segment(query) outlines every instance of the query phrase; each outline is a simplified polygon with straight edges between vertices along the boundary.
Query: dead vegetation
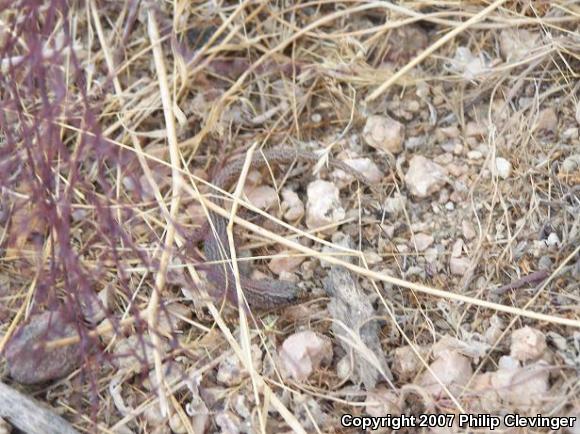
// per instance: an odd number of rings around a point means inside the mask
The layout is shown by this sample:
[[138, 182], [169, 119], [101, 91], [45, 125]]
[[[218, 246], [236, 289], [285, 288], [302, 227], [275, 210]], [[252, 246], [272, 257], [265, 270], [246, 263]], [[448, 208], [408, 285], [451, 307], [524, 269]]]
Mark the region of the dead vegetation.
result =
[[[331, 432], [341, 430], [341, 415], [460, 414], [580, 416], [578, 372], [580, 368], [580, 128], [580, 6], [574, 1], [414, 2], [160, 2], [142, 1], [0, 2], [0, 380], [24, 394], [45, 402], [80, 432], [150, 433], [253, 432]], [[224, 288], [213, 288], [198, 233], [211, 212], [227, 217], [235, 275], [292, 281], [303, 296], [297, 304], [264, 311], [224, 303]], [[320, 154], [316, 168], [297, 162], [252, 171], [249, 155], [282, 146]], [[247, 160], [236, 185], [227, 193], [211, 185], [234, 155]], [[367, 177], [370, 187], [325, 164], [329, 158], [341, 159]], [[0, 419], [22, 429], [0, 402]], [[456, 424], [433, 432], [472, 432]], [[225, 208], [208, 199], [223, 195]]]

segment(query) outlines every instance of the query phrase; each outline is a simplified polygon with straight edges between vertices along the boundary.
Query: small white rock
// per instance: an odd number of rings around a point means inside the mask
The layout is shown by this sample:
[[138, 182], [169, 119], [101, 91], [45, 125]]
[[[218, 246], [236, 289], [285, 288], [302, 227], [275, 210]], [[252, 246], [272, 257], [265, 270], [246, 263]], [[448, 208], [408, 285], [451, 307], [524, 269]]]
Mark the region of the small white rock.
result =
[[374, 251], [370, 250], [364, 252], [364, 256], [366, 261], [368, 265], [375, 265], [382, 262], [383, 258], [379, 254]]
[[459, 393], [463, 392], [463, 388], [469, 381], [473, 374], [473, 370], [471, 366], [470, 360], [466, 357], [454, 351], [445, 351], [430, 365], [431, 371], [424, 371], [417, 383], [434, 396], [438, 396], [444, 392], [441, 383], [446, 386], [453, 393]]
[[561, 137], [565, 140], [577, 140], [579, 137], [579, 128], [577, 127], [571, 127], [563, 131]]
[[[240, 360], [235, 354], [232, 354], [221, 361], [218, 367], [218, 371], [216, 377], [217, 381], [227, 386], [234, 386], [240, 384], [243, 380], [249, 376], [248, 372], [243, 366]], [[256, 344], [251, 345], [252, 361], [253, 367], [257, 372], [261, 372], [262, 368], [262, 353], [260, 349]]]
[[304, 381], [317, 369], [324, 363], [329, 363], [332, 359], [333, 354], [331, 340], [323, 335], [308, 330], [308, 331], [299, 332], [292, 335], [285, 340], [278, 352], [283, 371], [287, 377], [291, 377], [298, 381]]
[[549, 234], [546, 240], [546, 245], [549, 247], [558, 246], [562, 243], [561, 242], [557, 234], [558, 233], [553, 232]]
[[561, 165], [560, 172], [560, 173], [565, 174], [570, 174], [578, 170], [580, 170], [580, 154], [573, 154], [575, 155], [571, 155], [564, 160]]
[[169, 426], [173, 434], [184, 434], [188, 433], [188, 429], [187, 428], [183, 422], [179, 414], [176, 412], [170, 417], [169, 422]]
[[394, 391], [390, 390], [383, 386], [379, 386], [371, 391], [367, 392], [367, 396], [365, 402], [365, 410], [368, 415], [379, 418], [385, 415], [398, 415], [402, 412], [399, 406], [399, 400], [397, 395]]
[[498, 315], [494, 314], [490, 319], [490, 324], [486, 329], [484, 334], [485, 340], [488, 344], [492, 345], [496, 344], [496, 341], [500, 338], [502, 334], [504, 329], [504, 325], [502, 320]]
[[475, 238], [476, 234], [475, 230], [472, 224], [467, 220], [463, 220], [462, 223], [462, 233], [466, 240], [470, 240], [474, 238]]
[[487, 127], [476, 122], [472, 121], [467, 123], [465, 129], [464, 133], [466, 137], [471, 138], [482, 138], [486, 136], [487, 134]]
[[445, 136], [448, 138], [455, 139], [459, 137], [460, 136], [460, 132], [457, 126], [453, 125], [453, 126], [439, 128], [439, 131]]
[[404, 127], [401, 123], [387, 116], [374, 115], [369, 117], [363, 130], [363, 138], [368, 145], [374, 148], [396, 154], [402, 151], [405, 134]]
[[558, 124], [558, 120], [556, 112], [554, 108], [549, 107], [544, 109], [539, 113], [536, 125], [536, 130], [541, 130], [553, 132], [556, 130]]
[[379, 225], [383, 234], [386, 238], [391, 240], [393, 238], [395, 230], [395, 226], [394, 225], [384, 224], [384, 223]]
[[262, 210], [267, 210], [275, 206], [278, 202], [278, 197], [277, 193], [275, 189], [269, 186], [260, 186], [246, 191], [246, 195], [249, 202], [256, 207]]
[[[397, 375], [399, 381], [408, 381], [415, 377], [419, 370], [424, 366], [411, 346], [407, 345], [395, 349], [392, 367], [394, 375]], [[426, 351], [420, 348], [417, 348], [418, 352], [424, 357], [426, 357]]]
[[308, 184], [307, 191], [307, 209], [306, 224], [310, 229], [314, 229], [339, 222], [345, 218], [346, 214], [345, 210], [342, 208], [339, 197], [339, 190], [335, 185], [329, 182], [321, 180], [317, 180]]
[[424, 255], [425, 260], [429, 263], [432, 264], [437, 260], [439, 254], [437, 248], [429, 248], [425, 250]]
[[453, 275], [464, 276], [468, 269], [469, 269], [470, 261], [468, 258], [462, 257], [457, 258], [451, 257], [449, 261], [450, 270]]
[[385, 200], [384, 206], [384, 210], [392, 217], [397, 217], [402, 213], [405, 208], [407, 200], [405, 196], [398, 193], [395, 193], [393, 197], [390, 197]]
[[352, 158], [348, 159], [345, 159], [344, 162], [346, 164], [364, 175], [370, 182], [377, 183], [381, 181], [383, 177], [383, 173], [373, 161], [369, 158]]
[[497, 157], [495, 160], [495, 169], [497, 172], [498, 176], [502, 178], [502, 179], [506, 179], [510, 177], [512, 172], [512, 167], [511, 163], [507, 160], [501, 157]]
[[224, 434], [239, 434], [246, 431], [243, 428], [242, 421], [233, 412], [229, 411], [221, 411], [214, 416], [215, 423], [219, 428], [217, 432]]
[[287, 188], [286, 188], [281, 191], [282, 198], [282, 202], [281, 207], [283, 211], [283, 216], [286, 221], [290, 222], [294, 222], [299, 220], [303, 217], [305, 212], [305, 208], [303, 203], [298, 195], [293, 191]]
[[452, 248], [451, 257], [457, 258], [461, 256], [463, 249], [464, 243], [462, 239], [457, 239], [454, 244]]
[[469, 160], [478, 160], [482, 158], [483, 156], [481, 152], [476, 150], [472, 150], [467, 153], [467, 156]]
[[537, 408], [545, 401], [549, 386], [550, 366], [543, 362], [536, 362], [525, 367], [521, 367], [519, 362], [511, 357], [507, 356], [502, 356], [499, 361], [499, 369], [491, 374], [491, 389], [496, 391], [505, 408], [506, 403], [516, 411], [530, 412], [533, 408]]
[[345, 380], [348, 379], [353, 372], [353, 368], [351, 362], [351, 358], [348, 354], [341, 358], [337, 364], [336, 373], [337, 371], [337, 376], [341, 379]]
[[410, 160], [409, 168], [405, 176], [405, 182], [411, 193], [415, 196], [420, 198], [424, 198], [439, 190], [447, 181], [447, 171], [441, 166], [420, 155], [416, 155]]
[[[73, 210], [71, 214], [71, 219], [72, 217], [73, 221], [78, 222], [87, 218], [88, 212], [86, 209], [80, 209], [78, 208]], [[1, 221], [1, 216], [0, 219]]]
[[133, 192], [136, 188], [137, 183], [133, 177], [128, 176], [124, 176], [122, 179], [122, 183], [124, 187], [124, 189], [130, 192]]
[[263, 184], [263, 176], [261, 172], [257, 170], [250, 170], [247, 175], [246, 178], [245, 186], [244, 187], [249, 190]]
[[305, 257], [301, 255], [296, 255], [296, 253], [291, 251], [283, 251], [269, 261], [268, 267], [274, 274], [279, 275], [285, 272], [290, 273], [297, 269], [300, 265], [305, 259]]
[[511, 28], [500, 31], [500, 47], [502, 55], [509, 61], [513, 61], [521, 59], [529, 55], [530, 51], [537, 47], [537, 40], [541, 37], [539, 32], [533, 33], [525, 29], [520, 29]]
[[511, 336], [511, 340], [510, 355], [515, 359], [524, 362], [531, 360], [535, 360], [541, 357], [547, 348], [545, 335], [540, 331], [527, 326], [514, 331]]
[[425, 250], [432, 245], [434, 241], [434, 237], [430, 235], [422, 233], [419, 233], [415, 235], [414, 240], [415, 245], [418, 251], [421, 252]]
[[454, 56], [450, 63], [450, 69], [458, 73], [461, 73], [463, 78], [467, 80], [471, 80], [486, 73], [488, 69], [488, 60], [480, 54], [476, 55], [472, 54], [469, 48], [464, 46], [458, 46]]

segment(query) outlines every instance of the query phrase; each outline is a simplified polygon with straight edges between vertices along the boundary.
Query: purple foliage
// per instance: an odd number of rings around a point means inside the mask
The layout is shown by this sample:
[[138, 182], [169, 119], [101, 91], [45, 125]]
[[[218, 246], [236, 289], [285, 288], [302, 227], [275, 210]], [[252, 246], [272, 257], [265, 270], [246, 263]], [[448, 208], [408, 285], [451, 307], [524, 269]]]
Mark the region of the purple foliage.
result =
[[[87, 94], [86, 73], [77, 55], [67, 20], [70, 4], [61, 0], [46, 2], [21, 0], [17, 2], [0, 2], [0, 11], [8, 6], [17, 13], [7, 16], [0, 46], [0, 225], [7, 225], [7, 236], [0, 248], [0, 255], [10, 251], [18, 253], [18, 258], [10, 261], [11, 274], [20, 276], [22, 285], [14, 285], [14, 292], [28, 287], [35, 280], [30, 316], [56, 309], [64, 320], [73, 325], [80, 337], [82, 378], [87, 381], [93, 393], [89, 399], [96, 404], [97, 383], [104, 358], [111, 362], [110, 358], [97, 349], [102, 348], [99, 338], [89, 334], [96, 327], [85, 319], [86, 306], [102, 305], [96, 295], [106, 284], [112, 284], [130, 299], [133, 293], [125, 270], [127, 264], [153, 267], [146, 255], [135, 243], [125, 225], [134, 217], [130, 201], [117, 195], [115, 178], [118, 170], [125, 173], [136, 168], [118, 146], [102, 136], [100, 115], [102, 96]], [[141, 319], [133, 326], [140, 336], [146, 326]], [[20, 296], [12, 307], [15, 313], [25, 300]], [[109, 319], [118, 327], [119, 318], [109, 314]], [[111, 81], [104, 85], [106, 91], [112, 92]], [[44, 357], [37, 352], [31, 352], [30, 357]], [[137, 307], [132, 303], [130, 313], [135, 314]]]

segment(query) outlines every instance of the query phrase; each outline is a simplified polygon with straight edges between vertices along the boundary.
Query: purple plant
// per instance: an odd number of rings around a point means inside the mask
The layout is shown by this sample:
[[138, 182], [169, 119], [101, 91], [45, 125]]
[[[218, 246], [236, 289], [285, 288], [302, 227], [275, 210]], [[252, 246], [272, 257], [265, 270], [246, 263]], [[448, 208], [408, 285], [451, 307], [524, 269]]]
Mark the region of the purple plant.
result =
[[[75, 49], [68, 18], [71, 3], [59, 0], [47, 2], [21, 0], [16, 2], [1, 2], [0, 10], [8, 11], [0, 33], [0, 184], [1, 192], [0, 225], [7, 228], [0, 252], [5, 257], [0, 272], [12, 276], [10, 313], [14, 314], [21, 309], [26, 312], [25, 324], [44, 312], [51, 311], [60, 319], [49, 323], [47, 330], [35, 337], [38, 342], [53, 337], [51, 323], [73, 325], [79, 340], [80, 356], [81, 379], [90, 386], [93, 417], [98, 410], [97, 389], [103, 361], [116, 362], [104, 352], [99, 336], [92, 332], [97, 325], [89, 320], [97, 310], [105, 311], [117, 333], [122, 333], [118, 317], [110, 313], [96, 294], [110, 284], [127, 301], [133, 296], [130, 278], [124, 269], [130, 264], [154, 269], [154, 265], [126, 228], [136, 217], [129, 197], [119, 194], [116, 183], [118, 174], [136, 179], [134, 158], [102, 135], [102, 95], [87, 94], [87, 76]], [[22, 353], [20, 357], [34, 358], [40, 367], [51, 354], [45, 347], [39, 346]], [[128, 313], [137, 317], [132, 329], [141, 339], [147, 324], [137, 316], [140, 306], [130, 302]], [[11, 339], [18, 340], [26, 332], [21, 328]], [[105, 92], [113, 88], [110, 80], [102, 86]]]

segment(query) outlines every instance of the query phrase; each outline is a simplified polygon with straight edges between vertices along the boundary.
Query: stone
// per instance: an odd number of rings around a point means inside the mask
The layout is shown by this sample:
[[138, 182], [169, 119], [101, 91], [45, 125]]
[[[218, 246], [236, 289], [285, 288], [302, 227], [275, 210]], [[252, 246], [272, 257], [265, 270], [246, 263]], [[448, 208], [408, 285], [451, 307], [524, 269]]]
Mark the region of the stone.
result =
[[501, 179], [506, 179], [510, 177], [512, 172], [512, 167], [511, 163], [507, 160], [501, 157], [497, 157], [495, 160], [495, 169], [499, 177], [503, 178]]
[[403, 144], [405, 136], [405, 132], [403, 124], [389, 117], [380, 115], [373, 115], [368, 118], [363, 131], [363, 137], [366, 143], [373, 148], [389, 152], [395, 154], [400, 153], [403, 149]]
[[408, 188], [413, 195], [419, 198], [424, 198], [440, 190], [443, 185], [447, 182], [447, 173], [446, 169], [422, 156], [416, 155], [410, 160], [409, 168], [405, 176], [405, 182]]
[[316, 180], [308, 185], [307, 190], [307, 201], [306, 224], [309, 229], [314, 229], [340, 222], [346, 215], [346, 211], [342, 208], [339, 197], [339, 189], [332, 183], [321, 180]]
[[60, 312], [47, 312], [32, 316], [28, 322], [19, 326], [17, 330], [6, 346], [5, 353], [9, 375], [17, 382], [23, 384], [35, 384], [55, 380], [66, 376], [79, 366], [82, 360], [80, 344], [76, 343], [49, 348], [45, 347], [48, 342], [69, 337], [77, 337], [78, 335], [74, 326], [64, 320]]

